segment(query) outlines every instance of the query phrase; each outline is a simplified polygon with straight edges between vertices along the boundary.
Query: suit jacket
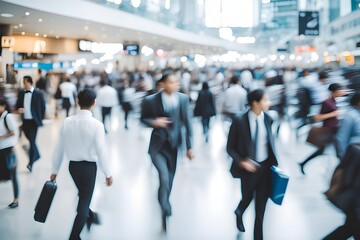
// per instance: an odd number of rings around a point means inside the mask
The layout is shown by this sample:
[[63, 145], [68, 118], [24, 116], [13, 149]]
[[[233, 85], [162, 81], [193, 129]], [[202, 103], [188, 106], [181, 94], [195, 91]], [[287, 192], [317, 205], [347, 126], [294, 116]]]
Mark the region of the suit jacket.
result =
[[[45, 103], [44, 98], [40, 90], [34, 89], [33, 94], [32, 92], [31, 107], [31, 112], [34, 120], [38, 127], [39, 126], [43, 126], [42, 120], [44, 119], [45, 113]], [[24, 102], [25, 90], [21, 90], [18, 95], [18, 97], [16, 105], [17, 108], [23, 108], [24, 106]]]
[[[233, 160], [232, 165], [230, 171], [234, 178], [240, 178], [248, 172], [246, 170], [239, 167], [239, 163], [249, 158], [251, 159], [254, 154], [254, 149], [252, 141], [251, 134], [248, 112], [244, 113], [246, 114], [241, 115], [234, 120], [230, 128], [227, 144], [227, 151]], [[264, 113], [264, 120], [267, 132], [268, 144], [268, 152], [269, 154], [268, 159], [272, 165], [279, 165], [276, 157], [274, 141], [271, 129], [272, 122], [273, 122], [271, 118], [268, 114]]]
[[216, 110], [214, 98], [212, 94], [209, 90], [201, 90], [197, 99], [194, 110], [194, 116], [209, 117], [211, 117], [215, 115], [216, 114]]
[[[149, 96], [145, 98], [142, 104], [141, 113], [141, 120], [146, 126], [153, 127], [152, 123], [156, 118], [163, 117], [168, 117], [168, 114], [164, 110], [161, 96], [162, 92], [160, 92]], [[180, 119], [174, 119], [172, 124], [178, 124], [179, 129], [184, 126], [186, 132], [185, 136], [186, 144], [187, 149], [191, 149], [191, 138], [192, 132], [190, 123], [189, 110], [189, 98], [185, 94], [179, 93], [175, 93], [179, 95]], [[167, 129], [163, 128], [154, 128], [151, 136], [149, 148], [149, 154], [152, 156], [156, 155], [160, 150], [167, 138]], [[178, 148], [182, 142], [180, 140]]]

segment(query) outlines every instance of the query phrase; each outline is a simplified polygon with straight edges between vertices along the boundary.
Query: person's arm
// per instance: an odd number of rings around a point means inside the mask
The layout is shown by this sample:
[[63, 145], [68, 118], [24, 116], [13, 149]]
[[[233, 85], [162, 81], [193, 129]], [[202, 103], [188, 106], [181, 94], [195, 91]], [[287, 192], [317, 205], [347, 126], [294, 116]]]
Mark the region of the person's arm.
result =
[[53, 182], [55, 180], [62, 163], [64, 156], [64, 123], [63, 126], [61, 128], [58, 141], [56, 145], [53, 153], [52, 164], [52, 174], [50, 178]]
[[314, 115], [314, 120], [318, 122], [323, 121], [330, 118], [337, 117], [339, 114], [340, 113], [336, 110], [329, 113], [327, 113], [321, 114], [321, 113]]
[[182, 101], [183, 106], [183, 112], [182, 110], [184, 124], [186, 132], [185, 133], [186, 144], [187, 150], [187, 156], [191, 161], [194, 157], [194, 156], [192, 152], [192, 146], [191, 142], [192, 134], [192, 130], [190, 121], [189, 106], [189, 99], [188, 97], [184, 97]]
[[106, 182], [108, 186], [112, 185], [112, 174], [110, 169], [110, 165], [109, 163], [111, 159], [110, 158], [108, 153], [108, 149], [106, 144], [105, 131], [104, 127], [102, 124], [101, 126], [97, 128], [96, 133], [95, 143], [97, 156], [98, 156], [98, 161], [100, 168], [104, 174], [106, 178]]
[[337, 157], [341, 159], [344, 155], [350, 139], [352, 132], [353, 128], [354, 120], [351, 116], [347, 115], [349, 116], [344, 116], [344, 117], [337, 132], [336, 139], [336, 143]]
[[41, 120], [45, 118], [46, 105], [45, 102], [44, 97], [42, 93], [43, 92], [38, 91], [39, 97], [39, 102], [41, 113]]
[[145, 98], [142, 103], [141, 108], [141, 117], [140, 119], [142, 123], [149, 127], [156, 128], [167, 128], [167, 127], [171, 122], [168, 118], [164, 117], [161, 117], [155, 118], [153, 112], [154, 112], [153, 105], [153, 104], [150, 99]]

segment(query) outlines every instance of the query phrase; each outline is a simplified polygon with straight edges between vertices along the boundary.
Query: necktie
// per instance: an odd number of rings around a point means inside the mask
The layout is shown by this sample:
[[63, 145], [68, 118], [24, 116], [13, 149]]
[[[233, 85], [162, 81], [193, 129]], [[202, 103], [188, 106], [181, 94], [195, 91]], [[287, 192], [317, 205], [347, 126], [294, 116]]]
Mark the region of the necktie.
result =
[[254, 147], [254, 160], [257, 161], [257, 150], [258, 136], [258, 132], [259, 128], [258, 119], [256, 119], [255, 124], [255, 131], [253, 143]]

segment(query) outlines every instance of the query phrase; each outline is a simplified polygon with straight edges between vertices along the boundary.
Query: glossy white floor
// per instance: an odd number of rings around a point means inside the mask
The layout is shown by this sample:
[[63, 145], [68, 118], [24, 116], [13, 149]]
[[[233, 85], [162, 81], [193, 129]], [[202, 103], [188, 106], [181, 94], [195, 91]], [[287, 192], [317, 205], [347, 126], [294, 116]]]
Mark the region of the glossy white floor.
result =
[[[101, 215], [102, 225], [92, 227], [91, 232], [82, 231], [82, 239], [127, 240], [151, 240], [155, 239], [188, 240], [198, 240], [207, 239], [211, 240], [252, 239], [254, 215], [253, 204], [249, 208], [244, 217], [246, 232], [239, 235], [236, 228], [234, 210], [240, 199], [240, 181], [232, 179], [228, 171], [230, 161], [225, 151], [226, 135], [226, 126], [218, 119], [213, 119], [209, 143], [204, 142], [199, 121], [195, 119], [193, 123], [195, 160], [190, 162], [180, 154], [177, 172], [171, 197], [173, 212], [166, 235], [161, 232], [160, 210], [157, 201], [158, 178], [156, 169], [152, 165], [147, 154], [150, 131], [139, 124], [138, 120], [132, 118], [127, 131], [123, 127], [122, 113], [115, 108], [108, 140], [112, 156], [110, 160], [114, 177], [114, 186], [105, 187], [103, 174], [98, 172], [97, 183], [91, 207]], [[305, 240], [320, 239], [343, 222], [344, 216], [329, 204], [322, 193], [327, 187], [332, 172], [337, 163], [332, 149], [328, 149], [327, 154], [311, 162], [306, 167], [307, 176], [300, 175], [297, 163], [301, 161], [314, 150], [302, 141], [296, 142], [295, 135], [285, 123], [281, 130], [277, 144], [280, 166], [291, 176], [286, 197], [282, 206], [276, 206], [269, 200], [265, 217], [264, 229], [265, 239], [274, 240]], [[16, 149], [19, 160], [18, 174], [20, 183], [20, 206], [16, 209], [8, 209], [7, 206], [12, 199], [12, 190], [10, 182], [0, 184], [0, 240], [67, 239], [74, 219], [77, 200], [76, 189], [68, 172], [65, 160], [57, 179], [58, 189], [47, 220], [45, 224], [38, 223], [33, 220], [34, 207], [44, 182], [50, 177], [50, 161], [61, 120], [55, 120], [48, 123], [39, 131], [38, 142], [42, 158], [34, 165], [33, 173], [29, 174], [26, 168], [27, 158], [21, 146], [27, 142], [23, 138]]]

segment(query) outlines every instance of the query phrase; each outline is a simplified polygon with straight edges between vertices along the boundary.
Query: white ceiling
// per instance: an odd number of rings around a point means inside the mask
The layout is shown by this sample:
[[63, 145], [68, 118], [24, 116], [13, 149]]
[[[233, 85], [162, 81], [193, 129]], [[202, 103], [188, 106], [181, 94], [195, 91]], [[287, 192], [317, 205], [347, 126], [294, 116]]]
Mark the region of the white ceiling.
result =
[[[50, 13], [37, 10], [1, 1], [0, 2], [0, 13], [9, 13], [15, 16], [8, 18], [0, 16], [0, 24], [8, 24], [13, 25], [13, 34], [20, 34], [24, 31], [26, 35], [34, 36], [38, 32], [42, 37], [44, 33], [49, 37], [54, 37], [58, 36], [61, 38], [84, 39], [92, 41], [105, 42], [114, 42], [124, 43], [125, 41], [132, 42], [138, 42], [142, 45], [146, 45], [156, 49], [175, 50], [176, 52], [186, 54], [191, 52], [203, 54], [220, 53], [228, 51], [220, 47], [212, 47], [182, 42], [169, 38], [165, 37], [124, 28], [83, 20]], [[25, 12], [30, 12], [29, 16], [25, 16]], [[22, 27], [15, 28], [20, 24], [22, 24]], [[38, 22], [41, 17], [42, 22]]]

